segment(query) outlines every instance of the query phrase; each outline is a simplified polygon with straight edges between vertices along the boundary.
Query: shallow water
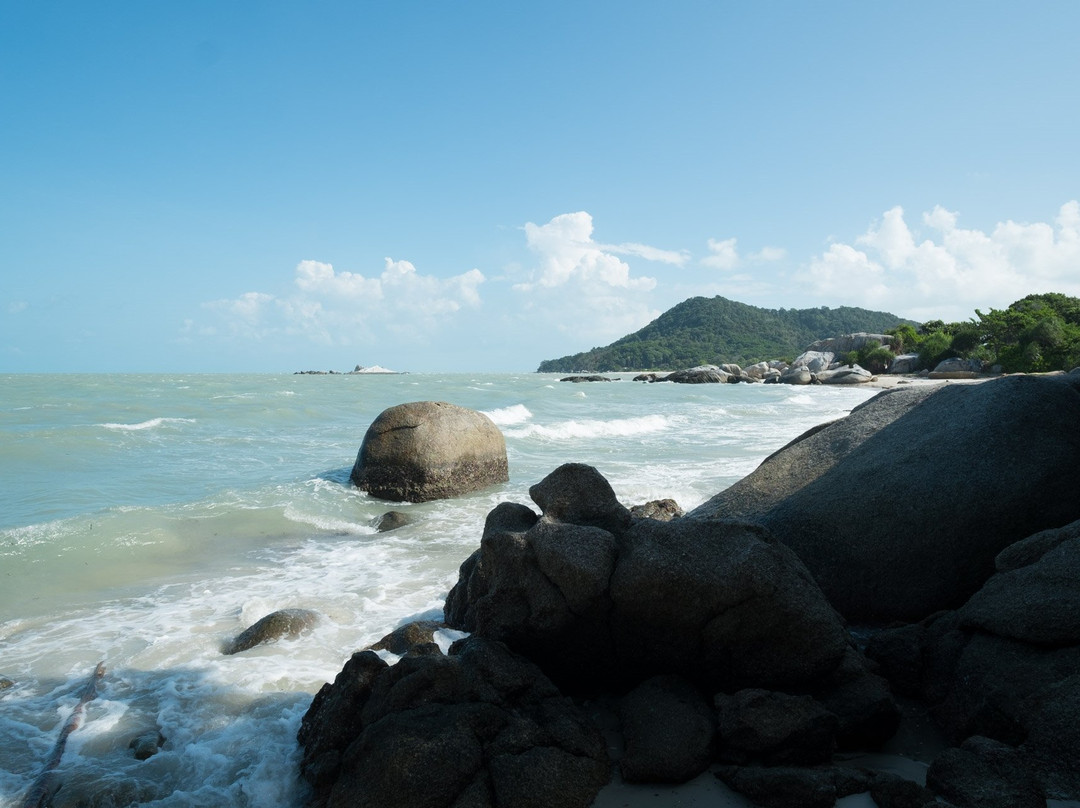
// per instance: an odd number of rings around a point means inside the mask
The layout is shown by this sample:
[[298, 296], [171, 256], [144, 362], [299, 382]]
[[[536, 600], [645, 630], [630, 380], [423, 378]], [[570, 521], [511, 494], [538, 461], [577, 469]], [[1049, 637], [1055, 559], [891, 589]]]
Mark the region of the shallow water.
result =
[[[334, 676], [351, 653], [415, 616], [437, 616], [460, 563], [477, 547], [486, 513], [502, 500], [530, 504], [528, 488], [563, 462], [586, 462], [601, 470], [625, 505], [671, 496], [688, 510], [751, 471], [764, 457], [813, 425], [840, 417], [876, 391], [821, 387], [615, 383], [568, 384], [544, 374], [428, 375], [19, 375], [3, 377], [0, 398], [0, 674], [15, 684], [0, 693], [0, 806], [15, 805], [40, 770], [95, 663], [103, 659], [108, 670], [62, 760], [58, 807], [113, 790], [151, 806], [299, 806], [305, 794], [296, 776], [296, 730], [314, 692]], [[347, 477], [368, 425], [387, 406], [416, 400], [442, 400], [487, 412], [506, 437], [511, 481], [465, 497], [418, 505], [378, 501], [351, 487]], [[324, 617], [307, 636], [223, 657], [221, 644], [269, 612], [290, 607], [313, 609]], [[156, 729], [167, 739], [160, 753], [144, 762], [134, 760], [128, 741]], [[390, 533], [375, 533], [371, 522], [390, 509], [408, 512], [414, 523]]]

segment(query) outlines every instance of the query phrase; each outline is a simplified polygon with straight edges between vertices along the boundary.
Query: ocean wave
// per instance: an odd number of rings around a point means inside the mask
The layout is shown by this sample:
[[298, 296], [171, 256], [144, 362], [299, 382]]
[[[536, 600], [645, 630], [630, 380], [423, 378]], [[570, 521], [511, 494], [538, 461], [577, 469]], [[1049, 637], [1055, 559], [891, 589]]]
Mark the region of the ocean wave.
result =
[[530, 438], [537, 437], [550, 440], [562, 440], [586, 438], [630, 437], [666, 431], [670, 425], [669, 419], [660, 414], [612, 420], [570, 420], [549, 425], [531, 424], [519, 429], [507, 430], [507, 435], [516, 438]]
[[183, 418], [158, 417], [134, 424], [116, 423], [104, 423], [98, 425], [107, 429], [122, 431], [137, 431], [156, 428], [171, 423], [195, 423], [195, 419]]
[[520, 424], [525, 422], [532, 418], [533, 414], [528, 408], [521, 404], [517, 404], [508, 407], [483, 411], [497, 426], [510, 426]]

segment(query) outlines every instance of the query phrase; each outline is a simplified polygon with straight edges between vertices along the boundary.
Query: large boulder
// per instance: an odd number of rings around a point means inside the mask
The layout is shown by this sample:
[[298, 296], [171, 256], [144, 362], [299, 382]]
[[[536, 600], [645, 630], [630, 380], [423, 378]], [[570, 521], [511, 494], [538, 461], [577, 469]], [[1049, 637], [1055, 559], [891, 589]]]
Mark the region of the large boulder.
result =
[[727, 383], [736, 381], [737, 377], [714, 365], [707, 365], [674, 371], [658, 381], [666, 381], [678, 383], [698, 384], [705, 383]]
[[791, 364], [792, 367], [804, 367], [813, 373], [820, 373], [827, 370], [836, 358], [834, 353], [830, 351], [806, 351], [798, 356]]
[[311, 610], [294, 608], [276, 611], [265, 616], [232, 639], [223, 644], [222, 653], [226, 655], [232, 655], [266, 643], [271, 643], [281, 639], [295, 639], [308, 632], [316, 625], [320, 617], [318, 613]]
[[806, 686], [826, 680], [843, 661], [849, 642], [843, 626], [795, 555], [759, 527], [724, 521], [631, 519], [595, 470], [568, 463], [530, 490], [543, 512], [542, 518], [523, 505], [503, 503], [489, 514], [480, 549], [462, 565], [458, 582], [445, 601], [446, 620], [452, 627], [501, 641], [538, 663], [553, 679], [582, 691], [635, 682], [660, 673], [676, 673], [716, 691], [750, 686], [780, 688]]
[[416, 646], [393, 667], [368, 650], [354, 655], [333, 682], [320, 690], [302, 721], [298, 739], [303, 749], [301, 773], [314, 789], [314, 805], [332, 808], [360, 805], [370, 808], [480, 806], [511, 808], [557, 805], [586, 808], [610, 777], [610, 765], [602, 735], [572, 701], [562, 696], [535, 666], [495, 642], [472, 637], [454, 644], [446, 657], [433, 645]]
[[[916, 621], [939, 610], [960, 607], [994, 572], [994, 557], [1008, 545], [1039, 530], [1063, 526], [1080, 516], [1080, 377], [1065, 375], [1052, 377], [1012, 376], [973, 385], [922, 386], [885, 391], [852, 411], [848, 418], [811, 430], [765, 460], [753, 473], [691, 512], [685, 520], [742, 519], [762, 525], [802, 559], [833, 605], [852, 622]], [[900, 492], [911, 505], [896, 506]]]
[[625, 782], [684, 782], [704, 772], [712, 762], [716, 724], [712, 709], [695, 688], [686, 680], [676, 676], [659, 676], [645, 681], [621, 699], [619, 707], [625, 750], [619, 763], [622, 776]]
[[420, 502], [457, 496], [508, 480], [508, 465], [504, 437], [495, 424], [483, 413], [443, 402], [424, 401], [397, 405], [382, 412], [368, 429], [351, 473], [352, 483], [376, 497], [396, 501]]

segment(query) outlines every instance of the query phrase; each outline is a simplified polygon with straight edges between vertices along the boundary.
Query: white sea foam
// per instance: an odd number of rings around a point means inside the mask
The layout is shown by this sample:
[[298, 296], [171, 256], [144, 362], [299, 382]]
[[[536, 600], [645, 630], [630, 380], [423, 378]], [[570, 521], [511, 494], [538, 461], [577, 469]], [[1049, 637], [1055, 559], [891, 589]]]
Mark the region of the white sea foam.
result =
[[524, 404], [517, 404], [508, 407], [492, 410], [488, 410], [482, 411], [498, 426], [509, 426], [524, 423], [534, 416]]
[[661, 432], [669, 428], [670, 423], [667, 417], [660, 415], [648, 415], [623, 419], [603, 420], [588, 419], [563, 421], [552, 424], [531, 423], [521, 428], [508, 430], [507, 434], [517, 438], [539, 438], [552, 441], [562, 441], [583, 438], [601, 438], [630, 437]]
[[195, 423], [195, 419], [185, 418], [180, 418], [158, 417], [141, 422], [132, 424], [120, 423], [104, 423], [99, 425], [105, 428], [120, 431], [138, 431], [160, 427], [167, 424], [180, 423]]

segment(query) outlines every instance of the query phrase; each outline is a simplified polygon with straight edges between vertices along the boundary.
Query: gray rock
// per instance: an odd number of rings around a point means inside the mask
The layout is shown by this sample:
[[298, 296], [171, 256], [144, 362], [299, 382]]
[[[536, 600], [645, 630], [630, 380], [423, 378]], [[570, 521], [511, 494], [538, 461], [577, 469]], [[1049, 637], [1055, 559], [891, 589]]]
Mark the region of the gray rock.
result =
[[1005, 548], [995, 559], [995, 567], [998, 572], [1007, 572], [1036, 563], [1048, 552], [1068, 540], [1080, 540], [1080, 520], [1060, 528], [1045, 530], [1014, 543]]
[[918, 370], [920, 361], [920, 354], [902, 354], [896, 356], [890, 364], [887, 373], [894, 374], [908, 374], [913, 373]]
[[806, 351], [798, 356], [792, 363], [792, 367], [804, 367], [813, 373], [820, 373], [829, 369], [836, 357], [835, 353], [828, 351]]
[[581, 383], [584, 382], [610, 382], [616, 380], [600, 375], [575, 375], [573, 376], [565, 377], [560, 379], [561, 382]]
[[826, 371], [818, 374], [816, 379], [823, 384], [829, 384], [844, 385], [865, 383], [870, 381], [875, 377], [872, 373], [858, 365], [850, 366], [845, 365], [833, 370]]
[[[1075, 377], [1011, 376], [979, 384], [895, 389], [881, 393], [853, 410], [847, 418], [807, 433], [765, 460], [753, 473], [688, 514], [688, 519], [739, 518], [763, 525], [799, 555], [832, 603], [847, 618], [856, 623], [918, 620], [939, 610], [959, 607], [994, 573], [994, 557], [1007, 546], [1035, 531], [1062, 526], [1080, 517], [1080, 381]], [[902, 491], [919, 507], [895, 508], [896, 491]]]
[[805, 367], [793, 366], [781, 374], [778, 382], [786, 384], [802, 385], [811, 384], [814, 380], [814, 374]]
[[312, 629], [319, 620], [319, 613], [304, 609], [284, 609], [267, 615], [245, 630], [235, 638], [224, 645], [222, 653], [226, 655], [232, 655], [249, 649], [258, 645], [272, 642], [282, 639], [295, 639]]
[[661, 380], [677, 383], [698, 384], [705, 383], [729, 383], [737, 379], [714, 365], [706, 365], [687, 369], [679, 370], [670, 373]]
[[1048, 796], [1057, 799], [1080, 799], [1080, 695], [1080, 673], [1074, 673], [1041, 690], [1024, 702], [1027, 734], [1021, 747]]
[[868, 790], [870, 782], [870, 775], [852, 771], [843, 771], [834, 767], [801, 767], [779, 766], [774, 767], [728, 766], [717, 769], [716, 774], [728, 787], [752, 800], [755, 806], [766, 808], [832, 808], [838, 798]]
[[978, 359], [964, 359], [955, 357], [946, 359], [937, 364], [930, 373], [930, 378], [934, 379], [965, 378], [974, 378], [983, 372], [983, 361]]
[[482, 413], [447, 403], [426, 401], [409, 403], [389, 408], [379, 415], [367, 431], [351, 474], [352, 483], [376, 497], [396, 501], [420, 502], [456, 496], [508, 481], [508, 468], [504, 438], [496, 425]]
[[641, 505], [631, 506], [630, 513], [633, 518], [648, 518], [663, 521], [670, 521], [684, 515], [684, 510], [672, 499], [668, 498], [660, 500], [654, 500]]
[[711, 708], [695, 688], [686, 680], [676, 676], [663, 676], [648, 679], [621, 699], [619, 707], [625, 750], [620, 762], [621, 775], [626, 782], [660, 782], [683, 783], [704, 772], [712, 762], [712, 746], [715, 735], [715, 722]]
[[333, 682], [319, 691], [301, 724], [298, 739], [303, 749], [301, 775], [313, 786], [315, 806], [365, 805], [369, 808], [396, 808], [400, 806], [564, 806], [586, 808], [610, 777], [610, 767], [602, 735], [569, 699], [564, 698], [535, 666], [496, 643], [473, 637], [454, 644], [448, 657], [420, 645], [390, 668], [370, 650], [355, 654]]

